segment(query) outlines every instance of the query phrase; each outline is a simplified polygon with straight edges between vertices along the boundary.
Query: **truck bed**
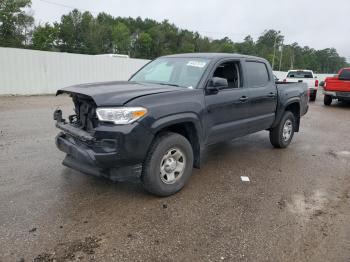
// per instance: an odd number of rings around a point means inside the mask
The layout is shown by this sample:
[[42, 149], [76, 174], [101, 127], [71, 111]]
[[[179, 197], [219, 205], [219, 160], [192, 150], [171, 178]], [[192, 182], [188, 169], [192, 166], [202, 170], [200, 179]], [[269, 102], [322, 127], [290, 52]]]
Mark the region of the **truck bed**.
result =
[[350, 81], [344, 80], [340, 80], [336, 77], [329, 77], [328, 79], [327, 77], [326, 85], [324, 88], [325, 90], [330, 91], [348, 92], [350, 92]]
[[298, 83], [292, 82], [276, 82], [277, 90], [279, 94], [280, 99], [279, 103], [284, 104], [292, 97], [300, 97], [301, 101], [300, 105], [301, 105], [300, 111], [301, 115], [307, 114], [306, 113], [308, 109], [308, 103], [309, 99], [308, 94], [308, 87], [307, 83], [299, 82]]

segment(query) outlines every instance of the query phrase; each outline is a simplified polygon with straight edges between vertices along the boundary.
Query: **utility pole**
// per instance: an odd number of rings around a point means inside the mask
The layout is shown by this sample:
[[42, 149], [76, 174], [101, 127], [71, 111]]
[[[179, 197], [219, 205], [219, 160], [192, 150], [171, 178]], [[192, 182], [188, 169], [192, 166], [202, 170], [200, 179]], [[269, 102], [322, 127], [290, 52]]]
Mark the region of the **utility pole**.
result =
[[274, 41], [274, 49], [272, 63], [272, 70], [274, 70], [274, 66], [275, 56], [275, 49], [277, 37], [277, 34]]
[[281, 44], [280, 49], [281, 47], [280, 54], [279, 69], [279, 71], [281, 71], [281, 67], [283, 54], [283, 40], [282, 42], [282, 46]]
[[274, 44], [273, 61], [272, 59], [272, 70], [274, 70], [275, 55], [276, 53], [276, 46], [277, 38], [280, 32], [281, 31], [278, 31], [275, 37]]

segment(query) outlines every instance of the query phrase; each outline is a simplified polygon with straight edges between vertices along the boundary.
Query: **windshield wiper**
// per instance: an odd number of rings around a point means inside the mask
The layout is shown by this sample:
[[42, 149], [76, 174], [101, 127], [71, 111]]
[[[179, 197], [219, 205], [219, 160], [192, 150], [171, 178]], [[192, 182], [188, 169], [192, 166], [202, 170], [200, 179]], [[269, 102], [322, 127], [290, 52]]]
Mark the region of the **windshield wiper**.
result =
[[177, 84], [163, 83], [156, 83], [154, 84], [165, 85], [177, 87], [185, 87], [183, 86], [177, 85]]

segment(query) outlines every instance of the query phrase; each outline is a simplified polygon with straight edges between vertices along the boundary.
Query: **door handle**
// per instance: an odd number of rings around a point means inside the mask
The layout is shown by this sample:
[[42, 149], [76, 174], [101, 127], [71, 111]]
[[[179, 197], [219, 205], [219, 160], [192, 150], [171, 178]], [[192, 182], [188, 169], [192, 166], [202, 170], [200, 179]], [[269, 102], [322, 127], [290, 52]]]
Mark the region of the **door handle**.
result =
[[272, 92], [271, 91], [268, 95], [268, 97], [276, 97], [276, 94]]
[[248, 99], [248, 97], [246, 96], [241, 96], [243, 97], [239, 98], [239, 101], [243, 103], [247, 101]]

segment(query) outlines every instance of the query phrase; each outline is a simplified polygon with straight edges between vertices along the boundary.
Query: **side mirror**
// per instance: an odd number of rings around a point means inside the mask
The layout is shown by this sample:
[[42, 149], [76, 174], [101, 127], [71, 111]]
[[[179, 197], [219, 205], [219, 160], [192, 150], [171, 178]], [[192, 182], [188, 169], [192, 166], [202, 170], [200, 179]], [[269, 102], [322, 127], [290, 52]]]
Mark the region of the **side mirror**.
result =
[[228, 88], [228, 83], [227, 79], [218, 77], [213, 77], [209, 82], [207, 88], [206, 88], [209, 93], [218, 93], [219, 90], [223, 89]]
[[228, 83], [227, 79], [218, 77], [213, 77], [211, 81], [211, 86], [220, 89], [228, 88]]
[[319, 85], [319, 86], [324, 87], [324, 81], [321, 81]]
[[315, 79], [317, 79], [317, 76], [314, 76]]

